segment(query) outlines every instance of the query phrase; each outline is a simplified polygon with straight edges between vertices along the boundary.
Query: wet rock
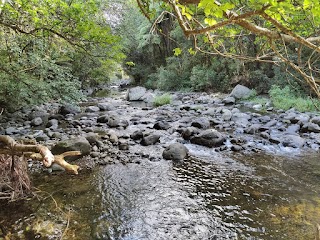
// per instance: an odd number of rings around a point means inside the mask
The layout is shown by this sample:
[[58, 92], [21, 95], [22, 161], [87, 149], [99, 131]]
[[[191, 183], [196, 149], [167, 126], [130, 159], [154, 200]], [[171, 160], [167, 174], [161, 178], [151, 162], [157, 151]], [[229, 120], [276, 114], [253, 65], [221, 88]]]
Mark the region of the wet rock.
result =
[[188, 150], [183, 144], [179, 143], [175, 143], [171, 144], [164, 150], [162, 155], [164, 159], [171, 160], [182, 160], [187, 157], [188, 153]]
[[287, 133], [289, 133], [293, 134], [299, 132], [300, 129], [300, 125], [298, 124], [292, 124], [294, 125], [289, 125], [286, 130]]
[[81, 110], [79, 106], [68, 104], [61, 106], [59, 110], [59, 114], [61, 114], [65, 116], [65, 115], [70, 114], [76, 114], [81, 112]]
[[141, 142], [141, 145], [147, 146], [149, 145], [153, 145], [157, 143], [157, 141], [158, 143], [160, 139], [160, 135], [155, 133], [151, 133], [150, 135], [146, 136], [144, 136]]
[[159, 121], [155, 123], [153, 127], [154, 129], [161, 130], [166, 130], [170, 128], [171, 127], [169, 123], [164, 121]]
[[15, 134], [20, 133], [20, 130], [16, 129], [18, 128], [13, 127], [9, 127], [5, 129], [5, 134], [7, 135], [11, 135]]
[[235, 98], [238, 99], [244, 99], [250, 97], [251, 93], [252, 95], [252, 90], [242, 85], [238, 84], [232, 91], [230, 94], [230, 96]]
[[85, 155], [89, 155], [91, 150], [91, 146], [89, 142], [86, 138], [81, 136], [81, 137], [74, 138], [59, 142], [54, 146], [53, 147], [51, 150], [53, 154], [60, 154], [67, 151], [79, 151], [81, 152], [81, 156], [76, 156], [68, 157], [68, 159], [73, 160], [80, 158], [80, 157]]
[[32, 119], [30, 125], [33, 126], [38, 126], [42, 125], [43, 121], [42, 118], [38, 117], [35, 117], [37, 118]]
[[297, 135], [287, 135], [286, 137], [285, 135], [283, 142], [282, 141], [283, 146], [297, 148], [301, 148], [306, 144], [306, 140], [301, 137]]
[[143, 96], [145, 95], [147, 91], [146, 88], [138, 86], [139, 87], [135, 87], [128, 90], [126, 98], [129, 101], [137, 101], [142, 100]]
[[250, 134], [254, 134], [258, 133], [261, 127], [261, 124], [252, 124], [252, 125], [245, 129], [244, 132]]
[[232, 145], [230, 149], [235, 152], [236, 152], [240, 151], [244, 149], [242, 146], [236, 145]]
[[200, 118], [198, 118], [192, 121], [191, 126], [196, 127], [202, 129], [208, 129], [210, 126], [210, 120], [209, 122], [208, 118], [202, 117]]
[[226, 139], [226, 138], [224, 135], [217, 131], [213, 129], [209, 129], [202, 132], [195, 136], [190, 139], [191, 143], [192, 143], [209, 147], [217, 147], [222, 145]]

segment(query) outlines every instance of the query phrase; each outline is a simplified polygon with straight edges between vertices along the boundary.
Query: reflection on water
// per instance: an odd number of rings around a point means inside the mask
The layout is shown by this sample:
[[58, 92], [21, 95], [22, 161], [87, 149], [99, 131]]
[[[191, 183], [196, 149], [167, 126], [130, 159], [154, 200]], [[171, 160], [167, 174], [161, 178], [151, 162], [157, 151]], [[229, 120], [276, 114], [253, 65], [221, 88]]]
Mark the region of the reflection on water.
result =
[[[175, 163], [163, 160], [158, 162], [144, 161], [139, 164], [119, 164], [109, 165], [95, 171], [72, 177], [63, 175], [35, 179], [38, 187], [51, 193], [52, 198], [48, 197], [40, 203], [33, 201], [26, 206], [0, 212], [0, 219], [11, 220], [13, 232], [23, 231], [36, 223], [40, 225], [49, 222], [56, 231], [46, 233], [53, 239], [65, 232], [63, 239], [94, 239], [135, 240], [212, 239], [315, 239], [316, 224], [320, 223], [320, 204], [319, 191], [320, 165], [317, 154], [292, 158], [258, 154], [246, 156], [240, 154], [228, 157], [219, 153], [204, 151], [199, 146], [187, 145], [193, 157], [182, 163]], [[0, 221], [2, 228], [11, 228]], [[43, 232], [39, 239], [47, 239]]]

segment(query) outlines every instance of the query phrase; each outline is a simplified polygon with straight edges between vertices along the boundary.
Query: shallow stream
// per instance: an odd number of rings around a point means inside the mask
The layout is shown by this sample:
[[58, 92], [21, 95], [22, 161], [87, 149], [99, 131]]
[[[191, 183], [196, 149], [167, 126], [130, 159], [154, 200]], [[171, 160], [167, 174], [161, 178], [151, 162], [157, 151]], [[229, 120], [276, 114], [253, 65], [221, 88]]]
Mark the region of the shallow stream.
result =
[[49, 175], [43, 174], [32, 176], [40, 200], [31, 199], [23, 204], [19, 203], [1, 207], [0, 220], [2, 234], [11, 237], [8, 239], [61, 239], [75, 239], [154, 240], [188, 239], [192, 240], [235, 239], [277, 239], [314, 240], [317, 236], [316, 228], [320, 221], [320, 169], [319, 154], [303, 154], [299, 156], [289, 157], [290, 153], [280, 155], [256, 154], [252, 155], [234, 154], [229, 156], [190, 144], [188, 147], [192, 156], [182, 164], [164, 160], [154, 162], [146, 160], [139, 163], [106, 165], [92, 170], [85, 170], [75, 177], [65, 174]]

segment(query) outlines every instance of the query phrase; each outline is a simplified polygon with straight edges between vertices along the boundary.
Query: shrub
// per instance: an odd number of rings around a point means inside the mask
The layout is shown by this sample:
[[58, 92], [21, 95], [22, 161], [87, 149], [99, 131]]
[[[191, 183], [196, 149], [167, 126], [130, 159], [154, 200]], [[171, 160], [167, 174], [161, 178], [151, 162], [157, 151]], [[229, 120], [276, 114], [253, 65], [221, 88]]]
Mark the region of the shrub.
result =
[[167, 93], [164, 94], [159, 96], [157, 96], [154, 98], [154, 102], [153, 103], [155, 107], [156, 105], [156, 107], [168, 104], [170, 104], [172, 99], [171, 95]]
[[294, 91], [288, 86], [281, 88], [278, 86], [272, 86], [269, 92], [272, 102], [275, 108], [280, 109], [287, 110], [291, 108], [295, 108], [297, 110], [301, 112], [312, 111], [317, 111], [320, 107], [320, 101], [317, 99], [313, 99], [307, 96], [301, 95], [301, 94]]

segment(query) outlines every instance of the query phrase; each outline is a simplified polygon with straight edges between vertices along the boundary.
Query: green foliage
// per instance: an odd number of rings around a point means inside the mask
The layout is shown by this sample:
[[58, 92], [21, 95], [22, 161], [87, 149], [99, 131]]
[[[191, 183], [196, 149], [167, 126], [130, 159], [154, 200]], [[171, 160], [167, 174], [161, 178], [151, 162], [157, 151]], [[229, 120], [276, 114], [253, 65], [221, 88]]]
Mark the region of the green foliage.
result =
[[294, 108], [301, 112], [312, 111], [318, 111], [318, 110], [320, 106], [320, 101], [306, 96], [301, 96], [293, 90], [288, 86], [284, 87], [286, 88], [281, 88], [277, 86], [272, 86], [272, 87], [269, 92], [272, 102], [275, 107], [275, 108], [280, 109], [287, 110], [291, 108]]
[[155, 97], [153, 103], [153, 105], [157, 107], [160, 106], [164, 105], [169, 104], [171, 103], [172, 99], [171, 95], [169, 93], [165, 93], [165, 94], [158, 96]]
[[116, 67], [118, 62], [122, 60], [124, 56], [122, 52], [118, 37], [112, 34], [104, 16], [102, 0], [91, 0], [87, 1], [77, 0], [72, 1], [62, 0], [48, 0], [44, 1], [32, 0], [19, 0], [15, 1], [6, 1], [1, 10], [0, 27], [0, 75], [1, 79], [0, 98], [0, 106], [8, 108], [17, 108], [26, 104], [34, 104], [51, 100], [76, 101], [82, 98], [81, 88], [95, 85], [108, 81], [108, 77]]

